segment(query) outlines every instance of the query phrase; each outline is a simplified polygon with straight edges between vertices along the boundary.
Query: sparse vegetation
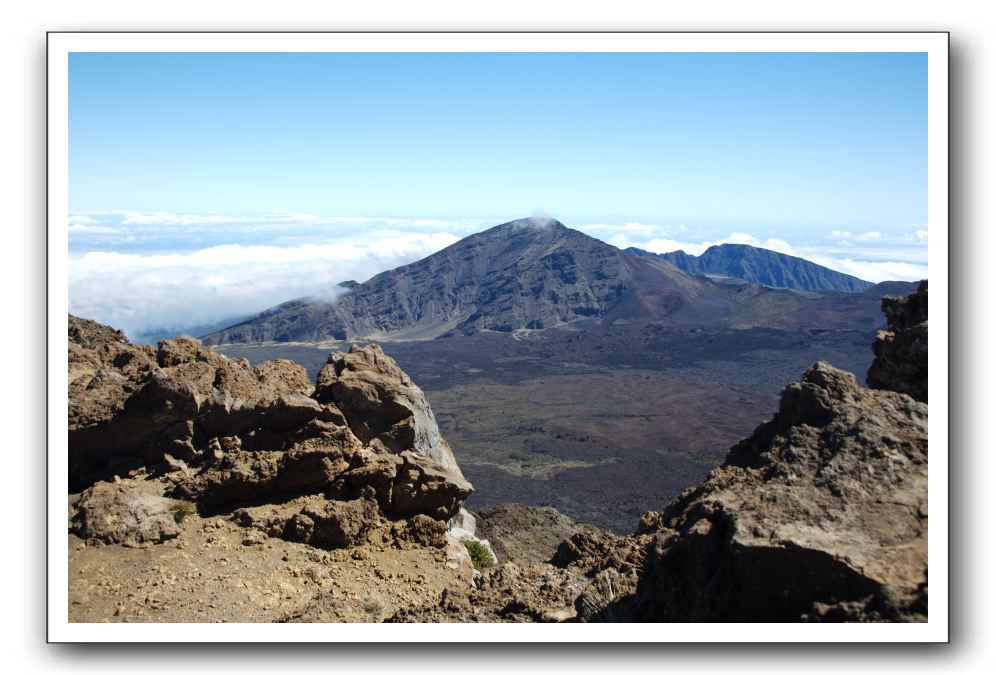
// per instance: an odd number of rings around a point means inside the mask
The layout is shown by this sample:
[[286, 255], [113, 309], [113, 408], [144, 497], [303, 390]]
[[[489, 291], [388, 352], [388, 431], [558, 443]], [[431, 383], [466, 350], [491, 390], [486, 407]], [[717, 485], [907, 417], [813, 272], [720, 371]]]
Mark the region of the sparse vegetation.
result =
[[380, 600], [369, 595], [368, 597], [364, 598], [361, 604], [363, 610], [370, 616], [378, 616], [384, 609], [384, 605]]
[[469, 554], [474, 568], [479, 571], [495, 566], [495, 562], [489, 551], [480, 542], [473, 540], [466, 540], [462, 542]]
[[182, 500], [175, 503], [170, 510], [176, 523], [181, 524], [187, 516], [193, 515], [196, 511], [196, 506], [191, 502]]

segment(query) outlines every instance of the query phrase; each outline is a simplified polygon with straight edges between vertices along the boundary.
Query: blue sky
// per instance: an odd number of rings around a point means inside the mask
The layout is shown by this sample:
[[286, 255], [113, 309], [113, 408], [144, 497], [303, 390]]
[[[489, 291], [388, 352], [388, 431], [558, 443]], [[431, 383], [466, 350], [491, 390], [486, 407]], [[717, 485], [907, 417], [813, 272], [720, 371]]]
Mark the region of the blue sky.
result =
[[[133, 333], [217, 317], [219, 310], [242, 315], [345, 278], [364, 278], [390, 266], [421, 257], [473, 231], [540, 211], [613, 244], [698, 252], [711, 242], [742, 241], [784, 250], [875, 281], [925, 276], [927, 231], [926, 56], [921, 54], [772, 54], [73, 54], [70, 58], [70, 308], [122, 324]], [[141, 299], [177, 292], [205, 296], [202, 316], [143, 307]], [[244, 291], [258, 264], [271, 270], [271, 286]], [[124, 283], [134, 299], [113, 296]], [[311, 280], [299, 279], [302, 265], [310, 266]]]

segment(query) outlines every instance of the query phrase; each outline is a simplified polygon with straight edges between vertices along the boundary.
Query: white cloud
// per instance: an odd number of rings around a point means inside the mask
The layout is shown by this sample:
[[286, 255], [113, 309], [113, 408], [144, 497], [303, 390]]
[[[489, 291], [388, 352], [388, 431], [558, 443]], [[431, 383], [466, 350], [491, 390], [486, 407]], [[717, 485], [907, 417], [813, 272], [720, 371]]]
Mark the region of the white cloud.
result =
[[928, 277], [927, 265], [906, 262], [888, 261], [859, 261], [848, 258], [837, 258], [815, 253], [804, 257], [811, 261], [837, 271], [852, 275], [862, 279], [876, 283], [883, 281], [917, 281]]
[[883, 242], [913, 244], [926, 242], [928, 238], [927, 229], [917, 226], [913, 226], [913, 231], [906, 231], [912, 228], [899, 228], [896, 232], [884, 233], [878, 230], [870, 230], [863, 233], [852, 233], [851, 231], [835, 229], [831, 231], [829, 238], [842, 242]]
[[120, 232], [118, 228], [99, 225], [93, 225], [76, 222], [68, 224], [68, 231], [71, 233], [109, 234], [116, 234]]
[[[308, 242], [289, 245], [242, 243], [214, 245], [195, 249], [145, 253], [120, 250], [93, 250], [74, 253], [69, 259], [70, 311], [122, 329], [133, 338], [150, 331], [186, 329], [190, 327], [238, 319], [291, 299], [305, 296], [331, 300], [341, 292], [336, 284], [349, 279], [363, 281], [380, 272], [417, 260], [458, 241], [460, 237], [444, 231], [428, 232], [384, 228], [366, 232], [355, 230], [327, 243]], [[166, 217], [143, 219], [146, 224], [166, 222]], [[200, 225], [210, 232], [210, 226], [202, 221]]]

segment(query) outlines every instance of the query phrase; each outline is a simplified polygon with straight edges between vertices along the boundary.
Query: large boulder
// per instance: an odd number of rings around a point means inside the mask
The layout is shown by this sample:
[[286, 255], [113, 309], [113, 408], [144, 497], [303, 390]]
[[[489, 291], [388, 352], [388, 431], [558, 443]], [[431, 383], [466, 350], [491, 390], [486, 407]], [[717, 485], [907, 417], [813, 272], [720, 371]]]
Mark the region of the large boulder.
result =
[[382, 519], [376, 502], [366, 497], [362, 497], [351, 501], [327, 501], [319, 505], [304, 508], [287, 523], [284, 533], [285, 538], [325, 549], [335, 549], [351, 547], [363, 543], [370, 530], [379, 524]]
[[644, 519], [644, 530], [658, 529], [638, 589], [630, 604], [639, 620], [667, 621], [818, 620], [921, 621], [927, 618], [927, 406], [899, 393], [861, 389], [851, 374], [819, 362], [783, 392], [779, 412], [731, 450], [723, 466], [713, 471], [704, 483], [685, 492], [657, 517]]
[[160, 543], [178, 536], [180, 532], [180, 521], [184, 512], [180, 502], [162, 496], [134, 481], [115, 483], [100, 482], [83, 492], [77, 504], [77, 511], [72, 520], [71, 530], [89, 543], [120, 544], [131, 546]]
[[889, 390], [907, 394], [919, 401], [927, 403], [928, 315], [928, 287], [925, 279], [916, 292], [899, 298], [885, 297], [882, 301], [882, 307], [887, 319], [888, 329], [877, 333], [873, 347], [875, 358], [867, 375], [868, 387]]

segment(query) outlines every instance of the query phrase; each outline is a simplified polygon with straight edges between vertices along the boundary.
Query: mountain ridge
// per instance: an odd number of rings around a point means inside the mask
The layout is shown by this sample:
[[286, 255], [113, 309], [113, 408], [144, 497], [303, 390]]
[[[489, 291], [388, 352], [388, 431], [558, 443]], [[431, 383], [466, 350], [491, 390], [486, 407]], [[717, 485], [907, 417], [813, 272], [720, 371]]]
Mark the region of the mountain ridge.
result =
[[652, 257], [667, 261], [688, 274], [697, 275], [716, 275], [777, 288], [788, 288], [809, 291], [833, 291], [862, 292], [872, 287], [873, 283], [828, 268], [799, 257], [744, 244], [726, 243], [712, 246], [698, 256], [679, 251], [657, 254], [634, 247], [624, 249], [627, 253], [641, 257]]

